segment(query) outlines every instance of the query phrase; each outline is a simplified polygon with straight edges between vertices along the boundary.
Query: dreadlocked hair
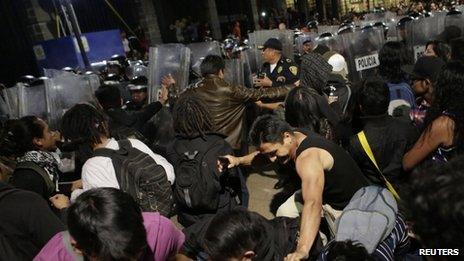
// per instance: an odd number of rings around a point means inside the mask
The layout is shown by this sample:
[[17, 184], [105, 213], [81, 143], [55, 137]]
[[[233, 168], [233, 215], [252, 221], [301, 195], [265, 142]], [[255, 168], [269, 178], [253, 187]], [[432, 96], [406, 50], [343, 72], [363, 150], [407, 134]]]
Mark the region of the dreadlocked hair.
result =
[[67, 111], [64, 115], [61, 122], [61, 129], [63, 137], [67, 140], [74, 142], [94, 144], [97, 144], [101, 142], [101, 137], [105, 136], [109, 137], [107, 126], [108, 126], [108, 122], [105, 116], [95, 108], [87, 104], [77, 104]]
[[205, 103], [197, 97], [193, 96], [184, 96], [179, 99], [176, 104], [173, 111], [174, 129], [176, 134], [191, 138], [195, 137], [200, 136], [204, 139], [206, 134], [215, 131], [215, 126], [209, 111], [208, 110]]

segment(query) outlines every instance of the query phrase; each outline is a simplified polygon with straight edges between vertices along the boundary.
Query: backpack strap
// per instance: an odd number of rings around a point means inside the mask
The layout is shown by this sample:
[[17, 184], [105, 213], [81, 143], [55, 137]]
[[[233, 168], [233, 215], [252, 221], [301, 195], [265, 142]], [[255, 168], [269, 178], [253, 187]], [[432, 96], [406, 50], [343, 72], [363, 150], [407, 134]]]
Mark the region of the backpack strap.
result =
[[48, 193], [51, 194], [56, 191], [56, 186], [53, 181], [50, 177], [46, 170], [41, 167], [37, 164], [33, 162], [25, 161], [26, 162], [21, 162], [17, 164], [16, 169], [25, 169], [32, 170], [42, 176], [43, 179], [46, 185]]
[[400, 200], [400, 196], [399, 195], [392, 185], [383, 174], [378, 165], [376, 161], [370, 146], [368, 142], [365, 134], [363, 130], [357, 134], [357, 136], [364, 151], [369, 158], [370, 160], [374, 165], [380, 175], [381, 179], [384, 181], [387, 188], [393, 195], [395, 199]]

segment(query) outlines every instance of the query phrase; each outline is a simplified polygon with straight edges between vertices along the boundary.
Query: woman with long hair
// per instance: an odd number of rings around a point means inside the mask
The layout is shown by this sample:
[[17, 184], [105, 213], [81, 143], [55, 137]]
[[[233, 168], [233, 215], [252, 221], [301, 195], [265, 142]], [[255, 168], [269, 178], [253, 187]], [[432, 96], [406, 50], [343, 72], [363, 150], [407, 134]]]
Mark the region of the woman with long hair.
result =
[[318, 94], [317, 91], [311, 88], [301, 87], [296, 87], [288, 93], [285, 105], [285, 120], [293, 127], [306, 129], [314, 132], [332, 141], [336, 140], [335, 132], [334, 129], [339, 120], [338, 116], [330, 107], [326, 98]]
[[437, 78], [435, 86], [432, 106], [427, 112], [425, 123], [426, 128], [419, 139], [411, 150], [404, 155], [403, 162], [403, 168], [408, 171], [426, 160], [427, 158], [435, 162], [446, 162], [457, 155], [462, 153], [464, 146], [464, 69], [464, 63], [460, 61], [450, 61], [443, 69]]

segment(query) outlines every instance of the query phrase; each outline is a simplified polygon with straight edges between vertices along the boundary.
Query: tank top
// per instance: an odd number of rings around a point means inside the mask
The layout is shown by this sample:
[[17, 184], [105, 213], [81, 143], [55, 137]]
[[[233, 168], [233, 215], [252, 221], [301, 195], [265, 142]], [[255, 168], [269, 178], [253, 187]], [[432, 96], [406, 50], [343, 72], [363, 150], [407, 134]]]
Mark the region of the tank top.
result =
[[332, 156], [334, 161], [333, 166], [330, 170], [324, 170], [324, 175], [323, 204], [328, 204], [333, 208], [337, 210], [342, 210], [349, 202], [354, 194], [361, 188], [369, 185], [368, 181], [361, 171], [356, 163], [346, 151], [334, 143], [314, 133], [307, 134], [303, 132], [307, 136], [301, 143], [298, 148], [296, 153], [297, 159], [304, 150], [311, 148], [319, 148], [325, 150]]

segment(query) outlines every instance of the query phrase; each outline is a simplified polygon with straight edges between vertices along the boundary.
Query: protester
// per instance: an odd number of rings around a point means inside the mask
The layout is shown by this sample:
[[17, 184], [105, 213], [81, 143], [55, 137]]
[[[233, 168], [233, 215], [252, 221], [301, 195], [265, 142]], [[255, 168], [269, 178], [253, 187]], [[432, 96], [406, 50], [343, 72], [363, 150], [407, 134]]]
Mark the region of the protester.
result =
[[178, 209], [178, 221], [185, 227], [190, 226], [209, 215], [229, 210], [240, 203], [236, 199], [241, 187], [241, 176], [237, 168], [227, 169], [222, 172], [217, 172], [217, 162], [220, 156], [226, 154], [233, 154], [233, 149], [225, 140], [223, 135], [216, 133], [214, 123], [205, 103], [196, 96], [184, 96], [178, 100], [173, 111], [174, 125], [176, 136], [175, 140], [167, 147], [167, 159], [173, 164], [176, 175], [176, 182], [174, 188], [174, 194]]
[[428, 110], [433, 102], [433, 94], [438, 74], [442, 71], [442, 69], [445, 64], [441, 58], [425, 56], [418, 59], [414, 66], [410, 65], [406, 65], [402, 67], [402, 70], [410, 76], [412, 83], [412, 87], [417, 98], [416, 103], [416, 107], [411, 110], [411, 118], [419, 129], [424, 128], [424, 119]]
[[407, 231], [406, 224], [403, 214], [399, 212], [396, 200], [390, 192], [386, 189], [374, 186], [370, 186], [362, 188], [355, 194], [337, 222], [337, 227], [335, 233], [335, 238], [325, 246], [318, 260], [324, 261], [327, 260], [379, 260], [390, 261], [402, 259], [408, 251], [410, 242]]
[[459, 60], [463, 62], [464, 62], [464, 37], [460, 37], [462, 38], [459, 38], [452, 40], [450, 44], [451, 48], [451, 58], [455, 60]]
[[296, 128], [307, 129], [316, 133], [332, 141], [336, 141], [335, 127], [338, 123], [340, 117], [330, 108], [326, 98], [320, 95], [313, 89], [302, 87], [297, 87], [291, 90], [287, 96], [285, 104], [285, 119], [292, 127]]
[[464, 232], [463, 227], [460, 222], [464, 217], [463, 208], [461, 207], [464, 197], [462, 187], [464, 184], [464, 158], [460, 156], [443, 165], [439, 165], [429, 168], [418, 169], [413, 177], [411, 185], [411, 190], [407, 195], [406, 199], [412, 216], [412, 230], [420, 241], [425, 249], [432, 249], [436, 251], [439, 249], [450, 249], [454, 253], [446, 257], [436, 253], [436, 260], [453, 260], [457, 254], [462, 255], [464, 238]]
[[407, 75], [401, 70], [401, 66], [406, 65], [407, 61], [405, 46], [400, 42], [387, 42], [382, 48], [379, 53], [379, 59], [380, 63], [379, 68], [379, 73], [387, 83], [390, 93], [390, 101], [388, 109], [388, 114], [397, 117], [401, 117], [408, 118], [410, 111], [416, 107], [415, 97], [413, 91], [407, 82], [406, 77]]
[[[244, 130], [245, 110], [247, 102], [254, 102], [265, 99], [272, 100], [283, 101], [287, 93], [293, 86], [257, 89], [240, 86], [234, 86], [224, 80], [225, 61], [219, 56], [209, 55], [203, 61], [201, 65], [201, 71], [204, 78], [198, 83], [196, 88], [190, 89], [181, 95], [195, 95], [205, 102], [216, 127], [216, 131], [226, 136], [226, 141], [235, 149], [240, 149], [243, 145], [245, 135]], [[164, 78], [164, 85], [169, 86], [176, 83], [171, 75]]]
[[50, 209], [47, 203], [38, 195], [32, 192], [13, 188], [5, 183], [0, 181], [0, 216], [0, 256], [2, 260], [31, 260], [50, 239], [58, 232], [65, 230], [64, 226]]
[[295, 218], [279, 217], [272, 220], [268, 220], [256, 213], [240, 208], [228, 212], [220, 213], [199, 222], [185, 230], [186, 240], [179, 253], [191, 259], [196, 260], [204, 254], [212, 260], [281, 260], [296, 247], [299, 224], [299, 219]]
[[[65, 113], [62, 119], [62, 130], [64, 138], [73, 142], [88, 143], [95, 153], [97, 149], [101, 149], [105, 148], [110, 150], [117, 151], [122, 144], [110, 136], [108, 127], [108, 123], [103, 114], [91, 106], [86, 104], [79, 104], [74, 106]], [[121, 184], [117, 176], [121, 170], [114, 166], [114, 162], [111, 157], [98, 156], [94, 156], [86, 161], [82, 169], [82, 188], [84, 191], [92, 188], [107, 187], [120, 188]], [[174, 171], [172, 165], [163, 157], [152, 152], [145, 144], [138, 140], [134, 139], [128, 139], [129, 145], [135, 148], [135, 152], [139, 152], [141, 157], [145, 158], [147, 154], [152, 160], [150, 164], [146, 161], [139, 159], [141, 163], [145, 163], [144, 167], [148, 167], [153, 162], [162, 167], [161, 171], [165, 174], [165, 179], [160, 180], [158, 185], [163, 186], [166, 180], [173, 185], [175, 178]], [[73, 193], [74, 197], [83, 191], [80, 190]], [[134, 184], [132, 186], [137, 186], [140, 184]], [[131, 187], [131, 190], [136, 189]]]
[[[300, 230], [300, 238], [296, 251], [287, 256], [288, 260], [299, 260], [308, 258], [309, 252], [315, 241], [318, 234], [323, 204], [325, 213], [331, 213], [334, 217], [346, 206], [351, 198], [358, 189], [369, 184], [355, 163], [343, 149], [315, 134], [305, 134], [301, 131], [292, 129], [289, 124], [273, 116], [260, 116], [254, 123], [250, 132], [250, 139], [253, 145], [257, 146], [260, 150], [243, 157], [226, 156], [229, 161], [228, 168], [240, 165], [251, 165], [257, 155], [262, 154], [271, 161], [283, 164], [291, 162], [295, 163], [296, 171], [301, 178], [302, 190], [297, 192], [284, 203], [279, 209], [277, 215], [280, 216], [297, 217], [301, 211], [302, 224]], [[298, 204], [302, 204], [302, 209], [298, 209]]]
[[441, 58], [442, 60], [446, 62], [450, 59], [451, 53], [451, 49], [449, 45], [441, 41], [440, 41], [434, 40], [436, 41], [431, 41], [426, 44], [426, 50], [424, 54], [426, 56], [432, 56]]
[[464, 109], [463, 105], [464, 93], [462, 86], [464, 86], [464, 64], [459, 61], [452, 61], [445, 65], [441, 73], [438, 74], [433, 93], [433, 101], [432, 105], [428, 111], [425, 120], [425, 129], [420, 137], [411, 150], [406, 153], [403, 159], [403, 168], [409, 171], [422, 162], [428, 159], [434, 162], [446, 162], [457, 155], [461, 154], [464, 147], [463, 141], [464, 129], [463, 125]]
[[17, 120], [12, 120], [7, 123], [1, 135], [1, 141], [0, 149], [2, 156], [14, 159], [17, 163], [14, 171], [9, 182], [15, 187], [37, 193], [43, 198], [48, 201], [66, 201], [67, 197], [58, 193], [58, 182], [60, 174], [59, 165], [59, 156], [52, 154], [57, 148], [56, 144], [60, 137], [59, 133], [50, 130], [48, 124], [41, 119], [34, 116], [27, 116]]
[[161, 261], [174, 257], [183, 244], [185, 236], [166, 218], [157, 213], [142, 213], [139, 207], [131, 196], [119, 190], [112, 188], [100, 188], [87, 191], [78, 197], [68, 210], [68, 231], [58, 233], [46, 244], [34, 259], [35, 261], [48, 260], [72, 260], [85, 258], [92, 260], [152, 260]]
[[[364, 133], [377, 165], [382, 173], [388, 181], [396, 185], [406, 180], [406, 172], [403, 171], [402, 164], [403, 156], [413, 146], [419, 135], [418, 131], [409, 121], [405, 121], [392, 117], [388, 115], [388, 106], [390, 99], [390, 94], [388, 84], [380, 78], [370, 78], [364, 80], [358, 96], [360, 109], [364, 126], [362, 131]], [[350, 140], [350, 143], [347, 149], [360, 168], [372, 183], [380, 186], [384, 186], [384, 182], [381, 177], [378, 170], [369, 157], [362, 145], [358, 135], [353, 135]]]
[[328, 81], [330, 73], [332, 72], [332, 66], [320, 55], [316, 53], [310, 53], [302, 57], [302, 61], [300, 67], [300, 86], [311, 88], [317, 91], [321, 95], [322, 95]]

